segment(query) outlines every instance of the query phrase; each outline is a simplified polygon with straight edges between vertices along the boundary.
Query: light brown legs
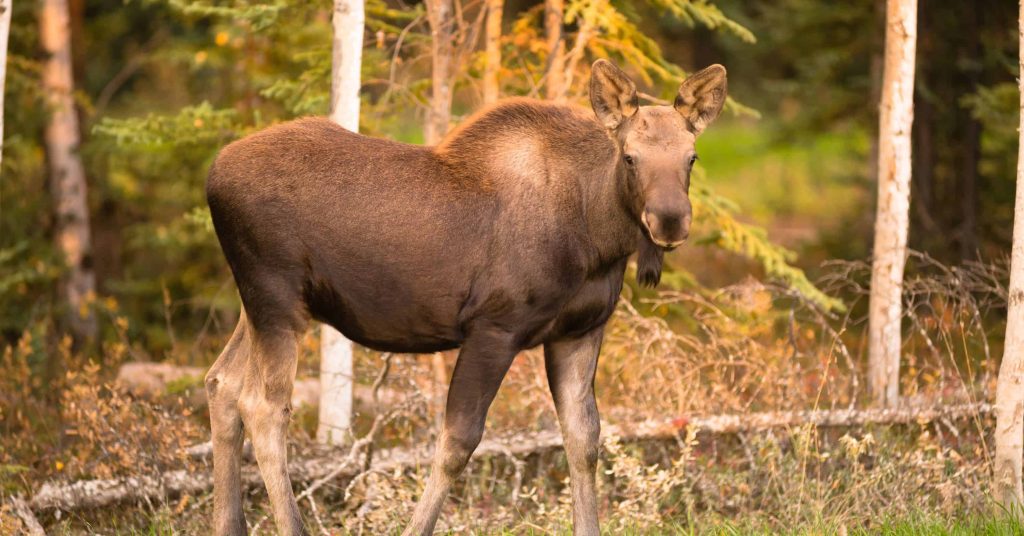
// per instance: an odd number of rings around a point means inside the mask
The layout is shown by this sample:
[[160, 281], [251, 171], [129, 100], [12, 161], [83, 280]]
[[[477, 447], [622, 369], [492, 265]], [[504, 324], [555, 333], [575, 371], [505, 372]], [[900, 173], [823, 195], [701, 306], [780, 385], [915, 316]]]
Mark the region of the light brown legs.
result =
[[244, 310], [238, 324], [227, 345], [206, 376], [206, 385], [211, 423], [211, 435], [214, 469], [214, 503], [213, 526], [214, 533], [219, 536], [235, 536], [247, 534], [247, 529], [242, 506], [240, 468], [243, 439], [243, 428], [238, 406], [248, 355], [246, 320]]
[[297, 336], [291, 331], [262, 332], [253, 337], [253, 354], [248, 367], [239, 403], [242, 418], [250, 433], [255, 456], [266, 487], [278, 533], [287, 536], [306, 534], [293, 492], [287, 469], [287, 432], [292, 410], [290, 401], [297, 367]]
[[428, 535], [432, 533], [445, 499], [455, 480], [462, 472], [480, 441], [483, 434], [487, 411], [516, 353], [508, 336], [493, 334], [482, 334], [467, 340], [460, 352], [449, 387], [444, 423], [438, 442], [430, 475], [423, 495], [418, 502], [411, 522], [403, 532], [403, 536]]
[[291, 412], [290, 401], [297, 364], [297, 338], [290, 330], [256, 332], [243, 311], [239, 324], [225, 349], [208, 373], [206, 385], [210, 406], [214, 470], [214, 533], [220, 536], [247, 534], [242, 506], [240, 468], [243, 439], [243, 423], [250, 433], [257, 461], [266, 486], [278, 532], [283, 535], [305, 534], [287, 471], [287, 430]]
[[[283, 535], [305, 534], [287, 471], [287, 429], [291, 411], [290, 402], [297, 361], [297, 339], [292, 331], [255, 333], [243, 314], [236, 331], [207, 376], [214, 455], [214, 532], [220, 536], [246, 534], [241, 498], [240, 469], [243, 423], [249, 429], [260, 470], [267, 488], [278, 532]], [[461, 350], [449, 388], [444, 422], [427, 486], [403, 535], [431, 535], [447, 495], [482, 438], [487, 411], [517, 351], [507, 335], [493, 333], [469, 338]], [[546, 368], [565, 443], [572, 484], [574, 533], [589, 536], [598, 534], [597, 500], [594, 472], [596, 467], [600, 427], [592, 385], [604, 330], [599, 329], [579, 339], [545, 344]]]
[[549, 343], [544, 346], [545, 362], [549, 384], [556, 407], [561, 428], [570, 471], [573, 511], [574, 534], [578, 536], [597, 536], [599, 532], [598, 509], [595, 478], [600, 432], [600, 422], [594, 394], [594, 378], [603, 335], [603, 326], [576, 340]]

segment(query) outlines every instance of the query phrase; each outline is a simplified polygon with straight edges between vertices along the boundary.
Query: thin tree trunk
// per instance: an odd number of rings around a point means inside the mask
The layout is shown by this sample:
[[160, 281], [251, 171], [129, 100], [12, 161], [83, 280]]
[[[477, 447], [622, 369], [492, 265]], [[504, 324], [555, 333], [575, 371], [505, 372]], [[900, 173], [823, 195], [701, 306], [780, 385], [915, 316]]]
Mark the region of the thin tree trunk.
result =
[[[912, 196], [914, 200], [914, 210], [918, 224], [914, 229], [921, 232], [921, 236], [943, 236], [938, 223], [933, 216], [934, 198], [935, 141], [934, 130], [935, 118], [934, 107], [926, 97], [920, 96], [915, 105], [914, 137], [915, 141], [914, 154], [914, 165], [912, 181]], [[925, 73], [917, 73], [923, 77]]]
[[[882, 75], [884, 60], [886, 0], [874, 0], [874, 16], [872, 29], [876, 32], [873, 36], [869, 66], [870, 84], [870, 103], [879, 103], [870, 118], [871, 122], [877, 122], [880, 108], [882, 89]], [[876, 132], [871, 141], [869, 152], [869, 177], [878, 178], [878, 166], [879, 144], [878, 134]]]
[[2, 150], [4, 126], [3, 114], [4, 106], [4, 93], [6, 74], [6, 70], [8, 41], [11, 22], [11, 14], [13, 7], [13, 0], [0, 0], [0, 169], [2, 169]]
[[563, 86], [565, 90], [564, 95], [568, 95], [569, 90], [572, 86], [577, 64], [584, 55], [585, 50], [596, 33], [596, 17], [605, 7], [605, 1], [596, 1], [588, 8], [584, 8], [577, 16], [576, 22], [578, 29], [572, 48], [567, 54]]
[[[915, 92], [915, 101], [913, 138], [914, 142], [911, 193], [916, 225], [911, 225], [911, 234], [919, 235], [919, 244], [924, 237], [948, 236], [934, 216], [935, 195], [936, 139], [936, 118], [935, 107], [932, 101], [935, 97], [929, 95], [929, 91]], [[918, 33], [920, 37], [916, 49], [925, 57], [936, 54], [936, 43], [943, 41], [943, 36], [935, 34], [934, 25], [926, 8], [918, 21]], [[915, 74], [915, 86], [927, 88], [934, 77], [934, 69], [923, 61]], [[877, 166], [877, 143], [875, 143], [874, 162], [873, 166]], [[879, 93], [874, 95], [875, 102], [881, 97]], [[881, 70], [879, 61], [879, 81]]]
[[[359, 131], [359, 121], [361, 76], [360, 72], [364, 29], [364, 0], [335, 0], [333, 17], [332, 76], [330, 103], [330, 119], [354, 133]], [[321, 390], [317, 441], [330, 444], [342, 444], [348, 439], [352, 421], [353, 395], [353, 344], [331, 326], [324, 324], [321, 328], [321, 361], [320, 368]]]
[[963, 167], [957, 178], [960, 185], [961, 225], [958, 235], [960, 261], [977, 260], [979, 251], [979, 244], [977, 232], [978, 222], [978, 207], [980, 148], [981, 128], [980, 122], [967, 110], [961, 110], [966, 125], [960, 140], [963, 156], [961, 162]]
[[[960, 261], [977, 260], [979, 245], [977, 232], [978, 220], [978, 202], [981, 124], [967, 107], [959, 106], [956, 115], [956, 122], [963, 136], [959, 138], [959, 145], [963, 152], [961, 158], [962, 168], [956, 178], [958, 184], [961, 214], [961, 223], [958, 234]], [[967, 41], [962, 53], [962, 61], [967, 93], [977, 91], [980, 79], [980, 66], [975, 65], [974, 59], [981, 57], [981, 37], [979, 31], [980, 24], [977, 6], [964, 3], [961, 10], [960, 26]]]
[[913, 101], [917, 7], [917, 0], [889, 0], [887, 4], [885, 56], [879, 126], [878, 203], [876, 215], [869, 315], [869, 388], [875, 405], [890, 407], [897, 404], [899, 395], [899, 374], [901, 343], [902, 289], [908, 235], [911, 168], [911, 129], [913, 118]]
[[95, 279], [91, 254], [91, 242], [85, 173], [78, 151], [80, 142], [79, 122], [74, 105], [70, 24], [67, 0], [43, 0], [39, 19], [41, 40], [46, 56], [42, 84], [48, 102], [50, 117], [45, 133], [50, 179], [50, 189], [53, 199], [57, 246], [68, 270], [61, 284], [62, 298], [67, 302], [70, 331], [78, 343], [93, 337], [96, 331], [96, 321], [89, 302], [95, 297]]
[[322, 443], [335, 445], [347, 443], [352, 423], [353, 403], [353, 344], [331, 326], [324, 323], [321, 327], [320, 343], [321, 347], [320, 380], [321, 384], [317, 440]]
[[498, 75], [501, 65], [501, 51], [500, 42], [502, 31], [502, 19], [504, 0], [487, 0], [487, 14], [485, 44], [485, 57], [486, 61], [483, 82], [484, 103], [489, 104], [494, 102], [499, 98], [500, 88], [498, 80]]
[[361, 64], [365, 18], [363, 0], [335, 0], [332, 20], [333, 30], [332, 55], [332, 76], [330, 100], [330, 119], [352, 132], [359, 132], [360, 93], [361, 83]]
[[[443, 423], [449, 382], [449, 374], [446, 359], [445, 352], [436, 352], [430, 355], [431, 368], [433, 377], [431, 382], [432, 406], [431, 410], [435, 417], [435, 423], [439, 430]], [[457, 351], [452, 353], [457, 355]]]
[[1019, 64], [1020, 114], [1019, 123], [1020, 133], [1018, 157], [1017, 178], [1007, 322], [1003, 360], [1001, 364], [998, 379], [995, 408], [996, 416], [994, 474], [994, 495], [997, 501], [1016, 516], [1021, 518], [1024, 505], [1024, 490], [1022, 486], [1022, 456], [1024, 452], [1024, 302], [1024, 216], [1024, 2], [1021, 2], [1019, 18]]
[[431, 28], [432, 76], [432, 95], [429, 116], [426, 121], [424, 133], [425, 141], [428, 145], [438, 144], [447, 131], [451, 118], [452, 92], [451, 81], [453, 53], [452, 0], [426, 0], [428, 19]]
[[565, 85], [565, 41], [562, 35], [564, 16], [564, 0], [545, 0], [545, 30], [547, 46], [549, 53], [546, 75], [546, 95], [549, 100], [563, 100], [567, 92]]

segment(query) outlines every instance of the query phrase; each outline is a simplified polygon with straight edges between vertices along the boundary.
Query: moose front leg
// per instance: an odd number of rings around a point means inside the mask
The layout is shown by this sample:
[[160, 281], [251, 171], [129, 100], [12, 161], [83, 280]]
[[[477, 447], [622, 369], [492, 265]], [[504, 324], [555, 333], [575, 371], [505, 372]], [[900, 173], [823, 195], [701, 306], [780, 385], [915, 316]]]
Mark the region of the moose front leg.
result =
[[444, 501], [457, 477], [461, 474], [481, 439], [488, 409], [517, 352], [509, 334], [484, 332], [469, 335], [460, 352], [450, 382], [442, 431], [438, 440], [430, 475], [424, 492], [417, 505], [411, 522], [403, 532], [403, 536], [428, 535], [432, 533]]
[[570, 471], [572, 498], [574, 534], [578, 536], [598, 536], [599, 529], [595, 473], [598, 456], [600, 424], [594, 393], [594, 380], [597, 362], [603, 338], [603, 325], [578, 339], [546, 343], [544, 348], [547, 377], [558, 415]]

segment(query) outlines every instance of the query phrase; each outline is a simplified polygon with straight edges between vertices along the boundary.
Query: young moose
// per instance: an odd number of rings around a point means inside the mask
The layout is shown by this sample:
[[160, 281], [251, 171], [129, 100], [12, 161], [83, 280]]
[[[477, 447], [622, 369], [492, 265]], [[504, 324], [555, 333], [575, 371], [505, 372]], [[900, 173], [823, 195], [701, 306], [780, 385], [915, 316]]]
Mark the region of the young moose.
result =
[[593, 66], [589, 92], [593, 113], [577, 107], [523, 99], [507, 100], [476, 115], [434, 147], [415, 146], [353, 134], [324, 119], [303, 119], [270, 128], [224, 147], [208, 174], [207, 195], [216, 232], [240, 292], [244, 310], [230, 341], [207, 375], [214, 459], [214, 525], [216, 534], [245, 534], [240, 478], [243, 426], [248, 429], [280, 534], [305, 533], [286, 468], [286, 438], [299, 337], [310, 317], [333, 326], [355, 342], [380, 351], [425, 353], [461, 347], [450, 384], [445, 415], [429, 480], [405, 534], [431, 534], [448, 492], [481, 439], [489, 406], [517, 352], [543, 344], [548, 380], [562, 430], [571, 476], [575, 534], [599, 534], [595, 474], [600, 424], [592, 386], [604, 327], [618, 300], [628, 256], [639, 250], [639, 280], [650, 287], [660, 281], [662, 254], [686, 240], [692, 216], [688, 192], [697, 136], [718, 116], [727, 95], [726, 69], [715, 64], [685, 79], [672, 106], [639, 106], [635, 84], [614, 64], [600, 59]]

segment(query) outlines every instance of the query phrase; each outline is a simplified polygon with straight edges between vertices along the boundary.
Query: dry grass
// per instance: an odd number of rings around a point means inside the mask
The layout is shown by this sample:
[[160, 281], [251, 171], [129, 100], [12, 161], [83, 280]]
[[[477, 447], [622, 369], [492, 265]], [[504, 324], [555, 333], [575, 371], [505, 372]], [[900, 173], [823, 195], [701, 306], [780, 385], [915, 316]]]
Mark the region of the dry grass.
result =
[[[985, 491], [989, 477], [988, 421], [966, 421], [834, 431], [800, 428], [734, 436], [686, 436], [675, 442], [625, 443], [606, 437], [599, 467], [603, 518], [607, 532], [632, 534], [715, 533], [886, 531], [886, 518], [939, 526], [990, 509]], [[719, 290], [676, 290], [624, 299], [609, 326], [596, 385], [604, 419], [613, 422], [670, 417], [769, 410], [852, 407], [864, 399], [863, 341], [866, 263], [831, 264], [823, 284], [850, 306], [844, 315], [828, 315], [787, 289], [750, 280]], [[181, 466], [183, 447], [205, 436], [203, 409], [185, 407], [175, 396], [158, 401], [137, 400], [103, 383], [104, 372], [61, 349], [72, 371], [48, 386], [33, 384], [32, 363], [39, 353], [30, 336], [4, 353], [0, 463], [4, 491], [28, 491], [45, 479], [113, 476]], [[922, 255], [914, 255], [906, 287], [905, 352], [902, 390], [909, 403], [930, 404], [990, 398], [999, 350], [989, 343], [1001, 333], [1001, 308], [1005, 307], [1005, 267], [977, 264], [949, 269]], [[446, 508], [442, 526], [454, 533], [564, 534], [569, 516], [567, 470], [561, 453], [540, 453], [520, 459], [497, 458], [474, 461]], [[302, 504], [312, 527], [355, 534], [393, 534], [404, 524], [427, 476], [425, 467], [398, 474], [366, 473], [355, 481], [327, 485]], [[403, 407], [381, 431], [377, 445], [421, 445], [434, 440], [445, 384], [454, 357], [394, 355], [378, 407], [362, 407], [357, 436], [368, 429], [376, 409]], [[207, 496], [44, 519], [58, 533], [203, 533], [210, 504]], [[539, 350], [518, 357], [493, 407], [488, 424], [489, 434], [556, 427]], [[294, 429], [296, 454], [310, 448], [315, 412], [299, 410]], [[357, 359], [357, 382], [369, 386], [380, 373], [381, 355], [369, 352]], [[248, 497], [251, 521], [259, 518], [266, 498], [260, 491]], [[315, 371], [315, 344], [306, 344], [300, 371]], [[57, 417], [55, 422], [34, 417], [43, 414]]]

